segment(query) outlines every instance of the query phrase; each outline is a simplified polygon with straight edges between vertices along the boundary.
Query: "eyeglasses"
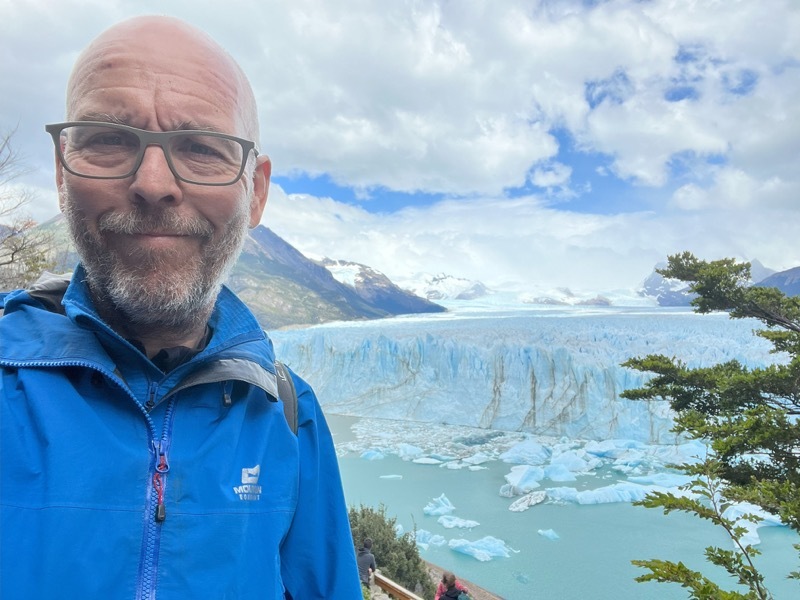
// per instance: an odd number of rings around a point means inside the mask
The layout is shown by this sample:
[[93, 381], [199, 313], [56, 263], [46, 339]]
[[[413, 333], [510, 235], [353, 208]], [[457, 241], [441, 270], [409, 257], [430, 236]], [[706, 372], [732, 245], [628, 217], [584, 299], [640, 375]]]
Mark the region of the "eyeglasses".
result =
[[238, 181], [242, 174], [251, 150], [258, 157], [254, 142], [221, 133], [191, 130], [155, 132], [113, 123], [82, 121], [46, 125], [45, 129], [51, 135], [61, 162], [66, 170], [76, 176], [97, 179], [123, 179], [131, 176], [140, 168], [147, 146], [156, 145], [162, 148], [168, 165], [176, 178], [184, 182], [201, 185], [222, 186], [230, 185]]

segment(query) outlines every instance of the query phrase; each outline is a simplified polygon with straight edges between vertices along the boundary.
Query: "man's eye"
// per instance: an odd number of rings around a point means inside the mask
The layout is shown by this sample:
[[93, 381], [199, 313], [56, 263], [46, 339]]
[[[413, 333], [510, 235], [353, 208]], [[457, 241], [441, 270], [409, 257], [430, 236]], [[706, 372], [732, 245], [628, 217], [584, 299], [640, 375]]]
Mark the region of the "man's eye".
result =
[[122, 137], [120, 135], [112, 134], [100, 136], [95, 136], [93, 143], [105, 145], [122, 145], [123, 143]]
[[134, 148], [138, 146], [137, 138], [117, 132], [106, 132], [104, 133], [99, 133], [89, 136], [82, 145], [85, 147], [104, 147], [108, 148], [113, 147], [125, 147]]
[[206, 145], [200, 143], [194, 142], [189, 145], [189, 153], [201, 155], [208, 156], [210, 157], [219, 156], [218, 152], [212, 148]]

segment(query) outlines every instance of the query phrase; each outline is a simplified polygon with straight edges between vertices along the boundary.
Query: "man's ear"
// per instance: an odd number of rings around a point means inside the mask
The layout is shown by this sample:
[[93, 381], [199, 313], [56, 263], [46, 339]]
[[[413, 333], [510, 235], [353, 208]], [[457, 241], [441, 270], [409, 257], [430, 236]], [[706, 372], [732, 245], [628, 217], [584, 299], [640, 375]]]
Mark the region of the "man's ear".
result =
[[250, 227], [253, 228], [259, 224], [267, 202], [271, 172], [271, 161], [267, 155], [259, 155], [256, 160], [256, 165], [253, 175], [253, 196], [250, 209]]
[[62, 213], [64, 209], [63, 204], [63, 195], [61, 192], [64, 181], [63, 172], [63, 167], [56, 151], [54, 155], [55, 159], [55, 178], [59, 199], [59, 207]]

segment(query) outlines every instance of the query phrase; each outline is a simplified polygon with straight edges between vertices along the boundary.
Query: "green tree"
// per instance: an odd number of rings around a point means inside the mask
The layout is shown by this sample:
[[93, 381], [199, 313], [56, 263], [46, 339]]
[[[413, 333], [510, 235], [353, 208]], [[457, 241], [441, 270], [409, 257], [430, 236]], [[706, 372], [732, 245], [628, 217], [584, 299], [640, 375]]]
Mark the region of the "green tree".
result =
[[[751, 318], [761, 321], [765, 327], [753, 333], [769, 341], [778, 357], [777, 363], [763, 368], [747, 368], [735, 360], [705, 368], [688, 368], [684, 362], [658, 354], [629, 360], [623, 365], [655, 375], [644, 387], [625, 391], [622, 396], [629, 399], [667, 399], [676, 413], [674, 431], [705, 442], [710, 452], [700, 463], [675, 466], [694, 478], [686, 488], [693, 493], [686, 498], [667, 493], [654, 493], [638, 504], [669, 513], [676, 510], [693, 514], [723, 528], [733, 542], [734, 551], [710, 546], [705, 549], [706, 560], [730, 574], [745, 591], [725, 591], [699, 572], [692, 571], [683, 564], [660, 560], [637, 560], [632, 563], [651, 571], [636, 580], [679, 583], [690, 591], [690, 599], [772, 599], [753, 560], [759, 550], [745, 543], [746, 530], [739, 521], [725, 517], [725, 510], [733, 503], [748, 502], [778, 516], [793, 530], [800, 532], [800, 297], [787, 297], [779, 289], [749, 286], [750, 264], [727, 259], [705, 262], [687, 252], [669, 257], [667, 268], [658, 271], [661, 275], [687, 282], [697, 296], [692, 302], [696, 312], [726, 311], [734, 319]], [[800, 580], [800, 572], [791, 572], [788, 577]], [[758, 521], [754, 515], [744, 515], [744, 520]]]
[[0, 136], [0, 290], [8, 290], [26, 286], [34, 281], [44, 270], [52, 267], [53, 262], [50, 257], [51, 235], [36, 228], [37, 223], [24, 214], [24, 208], [32, 201], [32, 195], [27, 191], [14, 186], [13, 181], [23, 173], [18, 154], [11, 145], [12, 132]]
[[375, 556], [377, 566], [381, 573], [406, 588], [425, 598], [432, 599], [436, 592], [425, 563], [421, 558], [412, 533], [407, 532], [398, 536], [396, 530], [396, 518], [387, 516], [385, 506], [380, 505], [378, 509], [362, 505], [357, 509], [350, 506], [349, 519], [355, 548], [360, 548], [364, 539], [368, 537], [373, 540], [372, 552]]

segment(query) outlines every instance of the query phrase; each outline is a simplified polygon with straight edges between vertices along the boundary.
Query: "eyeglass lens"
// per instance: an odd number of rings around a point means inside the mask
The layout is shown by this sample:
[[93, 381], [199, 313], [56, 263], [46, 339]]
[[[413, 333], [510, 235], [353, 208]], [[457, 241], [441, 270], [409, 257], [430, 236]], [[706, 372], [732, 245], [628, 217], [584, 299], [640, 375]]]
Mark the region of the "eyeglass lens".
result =
[[[77, 174], [92, 177], [118, 177], [132, 175], [143, 152], [142, 143], [137, 133], [112, 126], [75, 125], [66, 127], [61, 131], [61, 142], [62, 154], [67, 168]], [[170, 137], [162, 146], [176, 175], [187, 181], [201, 183], [231, 183], [239, 177], [244, 158], [242, 145], [236, 140], [193, 132], [187, 134]]]

